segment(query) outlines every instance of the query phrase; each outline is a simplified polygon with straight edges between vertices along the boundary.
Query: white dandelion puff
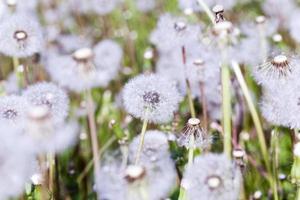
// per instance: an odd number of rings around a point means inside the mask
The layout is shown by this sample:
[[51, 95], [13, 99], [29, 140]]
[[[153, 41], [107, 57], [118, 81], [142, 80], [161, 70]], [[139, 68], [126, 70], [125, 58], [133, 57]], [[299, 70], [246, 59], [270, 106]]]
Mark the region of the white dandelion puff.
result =
[[4, 123], [8, 123], [19, 127], [23, 127], [25, 122], [26, 114], [28, 108], [28, 104], [26, 98], [14, 95], [9, 95], [11, 96], [6, 96], [0, 97], [0, 121]]
[[234, 200], [238, 199], [239, 195], [240, 188], [241, 182], [241, 174], [238, 168], [223, 154], [219, 155], [209, 153], [195, 158], [193, 165], [187, 168], [184, 174], [183, 181], [183, 186], [186, 190], [188, 198], [191, 200], [222, 200], [226, 199], [230, 200]]
[[125, 86], [123, 90], [123, 98], [125, 109], [131, 114], [135, 117], [143, 119], [143, 120], [147, 118], [150, 122], [157, 123], [166, 123], [173, 119], [174, 112], [178, 109], [178, 105], [181, 100], [181, 97], [178, 92], [176, 87], [167, 79], [159, 75], [152, 74], [150, 75], [140, 75], [134, 78], [128, 82]]
[[38, 23], [35, 19], [27, 15], [21, 14], [17, 14], [9, 17], [4, 20], [0, 23], [0, 52], [8, 56], [15, 57], [27, 57], [32, 55], [41, 51], [43, 47], [43, 40], [42, 33], [40, 27]]
[[56, 85], [50, 82], [41, 82], [35, 84], [28, 87], [23, 91], [23, 95], [27, 100], [31, 106], [38, 106], [42, 105], [47, 106], [50, 110], [51, 115], [54, 121], [55, 122], [59, 122], [64, 121], [67, 116], [68, 116], [69, 106], [69, 100], [68, 96], [65, 91]]

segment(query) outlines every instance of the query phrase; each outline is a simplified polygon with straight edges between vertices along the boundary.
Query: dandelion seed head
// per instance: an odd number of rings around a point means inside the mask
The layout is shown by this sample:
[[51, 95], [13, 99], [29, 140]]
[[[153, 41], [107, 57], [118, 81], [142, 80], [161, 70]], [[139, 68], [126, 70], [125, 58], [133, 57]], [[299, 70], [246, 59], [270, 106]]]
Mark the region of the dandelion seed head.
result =
[[223, 199], [234, 200], [238, 198], [241, 180], [241, 173], [229, 159], [223, 154], [219, 155], [210, 153], [200, 156], [196, 157], [193, 165], [187, 168], [184, 174], [184, 186], [186, 190], [188, 198], [192, 200], [200, 200], [204, 199], [209, 200], [216, 200]]
[[14, 125], [21, 127], [24, 125], [24, 121], [26, 116], [27, 108], [27, 106], [28, 104], [26, 99], [22, 97], [13, 95], [9, 95], [11, 96], [5, 96], [0, 98], [0, 122], [8, 123]]
[[67, 117], [69, 109], [69, 99], [65, 91], [60, 88], [54, 84], [50, 82], [41, 82], [30, 86], [23, 92], [23, 96], [27, 99], [30, 105], [35, 106], [43, 105], [48, 107], [49, 108], [54, 122], [61, 122]]
[[203, 150], [204, 149], [206, 149], [212, 142], [212, 137], [210, 136], [202, 129], [200, 121], [198, 118], [190, 118], [188, 121], [181, 134], [179, 137], [178, 142], [180, 146], [184, 146], [187, 148], [193, 148], [195, 147], [190, 147], [190, 140], [191, 136], [193, 136], [195, 141], [195, 144], [194, 145]]
[[43, 39], [40, 27], [34, 18], [24, 14], [16, 14], [7, 18], [0, 23], [0, 47], [2, 53], [8, 56], [23, 57], [33, 56], [32, 55], [41, 51], [43, 47]]
[[123, 98], [125, 109], [131, 114], [135, 117], [143, 119], [147, 119], [154, 123], [166, 123], [170, 121], [173, 117], [173, 113], [178, 109], [178, 105], [181, 99], [176, 87], [167, 79], [158, 75], [152, 74], [150, 75], [140, 75], [134, 78], [128, 82], [125, 86], [123, 90]]
[[199, 39], [201, 32], [201, 28], [199, 25], [189, 24], [187, 23], [185, 18], [177, 18], [169, 14], [163, 14], [159, 19], [156, 29], [151, 33], [150, 40], [158, 49], [158, 50], [163, 52], [167, 52], [175, 48], [181, 49], [183, 45], [184, 46], [190, 43], [197, 42]]
[[256, 67], [253, 73], [255, 78], [258, 83], [266, 87], [270, 88], [279, 87], [283, 87], [287, 84], [295, 79], [299, 73], [299, 69], [298, 60], [296, 57], [283, 54], [278, 54], [270, 59], [266, 62]]

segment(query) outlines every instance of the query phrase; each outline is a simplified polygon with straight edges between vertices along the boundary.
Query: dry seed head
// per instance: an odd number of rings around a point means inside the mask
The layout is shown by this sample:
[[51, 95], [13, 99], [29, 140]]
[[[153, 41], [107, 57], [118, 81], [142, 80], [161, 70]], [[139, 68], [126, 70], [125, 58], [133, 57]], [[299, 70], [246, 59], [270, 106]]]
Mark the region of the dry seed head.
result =
[[131, 165], [127, 167], [125, 171], [125, 179], [130, 183], [132, 183], [136, 181], [136, 180], [140, 180], [143, 179], [146, 174], [145, 168], [141, 167], [143, 166], [133, 165]]
[[245, 155], [245, 153], [243, 149], [235, 149], [233, 152], [233, 157], [238, 159], [242, 159]]
[[256, 20], [255, 20], [257, 24], [261, 24], [265, 23], [266, 19], [265, 16], [260, 16], [256, 17]]
[[274, 57], [271, 62], [272, 65], [277, 67], [278, 68], [283, 68], [287, 66], [289, 64], [287, 56], [283, 55], [278, 55]]
[[254, 199], [257, 200], [262, 198], [262, 192], [258, 190], [258, 191], [255, 192], [253, 196]]
[[196, 118], [190, 118], [188, 121], [188, 125], [193, 126], [191, 127], [200, 126], [200, 119]]
[[92, 49], [88, 48], [82, 48], [77, 50], [73, 53], [73, 57], [76, 61], [81, 62], [86, 62], [90, 60], [91, 60], [92, 56], [93, 58], [93, 53]]
[[277, 43], [282, 42], [282, 38], [283, 39], [281, 34], [277, 34], [279, 33], [276, 34], [272, 36], [272, 40]]
[[209, 176], [206, 181], [206, 183], [209, 187], [212, 191], [213, 190], [219, 188], [222, 184], [222, 180], [219, 176], [215, 175], [211, 175], [213, 176]]
[[26, 40], [28, 36], [26, 32], [22, 30], [17, 30], [19, 31], [15, 31], [14, 36], [14, 38], [18, 41], [22, 41]]
[[199, 59], [194, 60], [193, 64], [197, 66], [202, 66], [206, 63], [205, 62], [204, 60], [199, 58]]
[[214, 6], [212, 10], [215, 14], [222, 13], [224, 12], [224, 9], [222, 5], [218, 4]]

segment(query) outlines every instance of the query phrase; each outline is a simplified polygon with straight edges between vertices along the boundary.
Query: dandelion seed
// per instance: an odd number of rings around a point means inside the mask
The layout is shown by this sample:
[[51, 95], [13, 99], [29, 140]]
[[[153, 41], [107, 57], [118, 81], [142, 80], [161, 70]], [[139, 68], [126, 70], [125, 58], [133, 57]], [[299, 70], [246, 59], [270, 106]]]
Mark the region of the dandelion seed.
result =
[[60, 122], [64, 121], [68, 114], [69, 108], [69, 100], [67, 95], [66, 92], [54, 84], [50, 82], [41, 82], [30, 86], [23, 92], [23, 95], [28, 101], [31, 106], [38, 106], [42, 105], [46, 106], [50, 109], [51, 117], [53, 118], [54, 122]]
[[181, 99], [181, 98], [176, 88], [169, 80], [162, 77], [158, 75], [152, 74], [150, 75], [140, 75], [134, 78], [127, 83], [124, 88], [123, 93], [123, 97], [124, 105], [127, 111], [135, 117], [143, 119], [147, 119], [154, 123], [166, 123], [170, 121], [173, 117], [174, 112], [178, 109], [178, 105]]
[[9, 17], [4, 20], [0, 25], [0, 52], [8, 56], [15, 57], [27, 57], [32, 55], [41, 51], [43, 47], [43, 39], [40, 27], [38, 23], [37, 23], [35, 19], [27, 15], [21, 14], [16, 14]]
[[[203, 150], [209, 147], [209, 146], [212, 142], [212, 138], [202, 129], [200, 122], [200, 120], [196, 118], [190, 118], [187, 123], [182, 132], [178, 140], [178, 142], [180, 146], [184, 146], [187, 148], [193, 148], [197, 147]], [[194, 144], [196, 146], [191, 147], [190, 144], [190, 137], [193, 136], [195, 141]]]
[[206, 154], [195, 158], [194, 164], [192, 166], [188, 167], [184, 174], [183, 183], [185, 190], [186, 188], [187, 195], [190, 200], [219, 200], [223, 199], [234, 200], [238, 199], [241, 180], [241, 176], [240, 172], [228, 158], [224, 154], [219, 155], [215, 154]]
[[[198, 4], [197, 0], [180, 0], [179, 3], [179, 5], [180, 9], [184, 10], [187, 9], [191, 9], [195, 12], [202, 12], [203, 10], [203, 8]], [[207, 5], [207, 6], [211, 8], [217, 4], [221, 2], [225, 9], [228, 10], [235, 6], [235, 4], [238, 2], [235, 0], [221, 0], [223, 1], [215, 0], [205, 0], [205, 2]]]

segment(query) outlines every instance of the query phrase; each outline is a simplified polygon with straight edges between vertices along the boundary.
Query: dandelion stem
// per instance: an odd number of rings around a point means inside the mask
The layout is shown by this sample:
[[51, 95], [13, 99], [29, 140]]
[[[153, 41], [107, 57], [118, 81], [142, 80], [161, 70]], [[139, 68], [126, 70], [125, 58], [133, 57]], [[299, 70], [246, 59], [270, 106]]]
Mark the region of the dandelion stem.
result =
[[[236, 76], [241, 88], [247, 103], [254, 125], [256, 129], [260, 146], [260, 147], [267, 170], [270, 176], [271, 172], [271, 169], [269, 161], [270, 161], [268, 152], [265, 139], [263, 130], [258, 113], [256, 109], [253, 101], [251, 97], [250, 92], [240, 69], [239, 65], [236, 61], [232, 61], [232, 68]], [[270, 178], [269, 180], [272, 185], [272, 181]]]
[[[144, 141], [145, 137], [146, 130], [147, 128], [148, 120], [147, 113], [146, 116], [143, 121], [143, 123], [140, 139], [138, 148], [135, 161], [135, 165], [138, 165], [139, 163], [140, 158], [142, 150], [143, 150]], [[146, 113], [148, 112], [146, 109]]]
[[15, 75], [16, 75], [18, 84], [21, 89], [23, 86], [23, 79], [22, 74], [19, 69], [20, 63], [19, 58], [15, 57], [12, 57], [13, 66]]
[[226, 155], [230, 158], [231, 158], [231, 150], [232, 152], [231, 142], [232, 138], [231, 133], [231, 115], [232, 113], [231, 102], [230, 81], [231, 83], [230, 76], [230, 70], [228, 65], [227, 44], [227, 36], [224, 37], [224, 38], [219, 41], [221, 51], [222, 55], [221, 79], [222, 85], [222, 122], [224, 137], [224, 151]]
[[213, 25], [215, 23], [215, 19], [214, 15], [210, 9], [209, 8], [207, 4], [202, 0], [197, 0], [198, 3], [203, 9], [209, 18]]
[[300, 200], [300, 186], [297, 186], [297, 196], [296, 200]]
[[271, 141], [272, 147], [272, 165], [273, 179], [273, 190], [274, 200], [278, 200], [279, 199], [278, 194], [278, 169], [277, 171], [278, 165], [278, 132], [277, 130], [273, 130], [272, 133], [272, 137]]
[[188, 166], [191, 166], [193, 164], [194, 154], [194, 147], [195, 139], [194, 134], [191, 134], [189, 141], [189, 150], [188, 154], [189, 152], [188, 157]]
[[53, 196], [55, 192], [54, 185], [55, 169], [55, 163], [54, 156], [51, 152], [48, 156], [49, 168], [49, 175], [48, 182], [49, 190], [52, 194], [52, 196]]
[[98, 150], [99, 149], [97, 133], [95, 117], [94, 112], [94, 103], [92, 97], [91, 90], [87, 90], [87, 94], [86, 95], [87, 99], [87, 103], [88, 121], [90, 130], [90, 134], [92, 146], [93, 159], [94, 165], [94, 173], [96, 177], [99, 172], [100, 168], [100, 164], [99, 159], [100, 158]]
[[205, 86], [204, 82], [200, 82], [201, 98], [202, 107], [203, 119], [203, 126], [205, 130], [206, 132], [208, 128], [208, 119], [207, 104], [205, 94]]

